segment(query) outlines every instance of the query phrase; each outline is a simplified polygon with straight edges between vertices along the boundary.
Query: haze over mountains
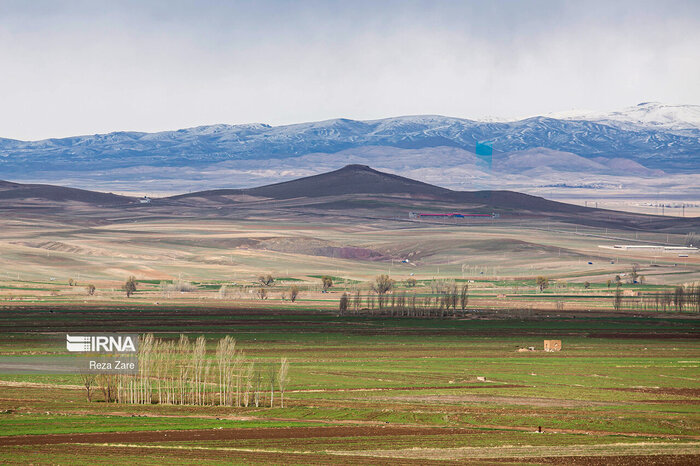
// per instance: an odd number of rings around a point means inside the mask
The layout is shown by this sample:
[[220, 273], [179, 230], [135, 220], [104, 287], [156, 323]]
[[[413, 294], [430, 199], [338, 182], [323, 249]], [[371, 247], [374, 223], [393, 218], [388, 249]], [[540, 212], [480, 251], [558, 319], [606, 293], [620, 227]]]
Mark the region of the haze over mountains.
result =
[[[54, 183], [106, 191], [172, 193], [193, 190], [247, 187], [276, 182], [336, 169], [350, 163], [362, 164], [446, 187], [463, 190], [484, 189], [510, 189], [536, 193], [554, 189], [627, 189], [650, 192], [682, 191], [692, 196], [700, 183], [700, 105], [671, 106], [655, 103], [646, 103], [621, 111], [608, 114], [592, 113], [569, 113], [509, 122], [479, 121], [439, 116], [407, 116], [368, 121], [341, 119], [274, 127], [265, 124], [215, 125], [156, 133], [124, 132], [37, 141], [0, 140], [0, 179]], [[493, 147], [492, 159], [475, 155], [476, 144], [489, 141]]]

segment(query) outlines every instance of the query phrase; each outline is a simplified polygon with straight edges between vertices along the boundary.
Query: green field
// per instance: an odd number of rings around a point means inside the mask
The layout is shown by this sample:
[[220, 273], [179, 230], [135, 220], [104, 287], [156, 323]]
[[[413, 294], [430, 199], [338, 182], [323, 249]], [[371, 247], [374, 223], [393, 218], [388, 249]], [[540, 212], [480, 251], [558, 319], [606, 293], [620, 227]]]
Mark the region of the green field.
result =
[[[0, 374], [0, 435], [8, 444], [0, 448], [0, 461], [7, 463], [100, 463], [90, 456], [90, 446], [99, 443], [105, 463], [122, 464], [138, 458], [149, 465], [171, 457], [179, 462], [312, 463], [416, 462], [487, 461], [494, 458], [511, 458], [513, 462], [578, 462], [617, 457], [640, 461], [647, 457], [667, 461], [698, 459], [700, 451], [700, 322], [695, 316], [558, 318], [526, 320], [445, 320], [345, 317], [319, 312], [219, 316], [218, 325], [208, 324], [207, 309], [201, 309], [201, 332], [207, 339], [207, 357], [213, 360], [217, 340], [227, 333], [236, 338], [238, 347], [256, 364], [272, 364], [286, 356], [290, 362], [290, 380], [285, 397], [286, 407], [247, 407], [104, 403], [99, 392], [88, 404], [78, 374]], [[63, 352], [63, 333], [7, 333], [0, 348], [0, 356], [28, 360]], [[175, 320], [155, 323], [144, 308], [140, 321], [153, 323], [157, 338], [176, 339], [180, 331]], [[563, 352], [542, 352], [543, 339], [562, 339]], [[97, 437], [63, 438], [59, 435], [102, 435]], [[518, 348], [531, 346], [538, 351], [517, 352]], [[119, 312], [104, 310], [107, 321]], [[77, 310], [68, 319], [76, 323]]]

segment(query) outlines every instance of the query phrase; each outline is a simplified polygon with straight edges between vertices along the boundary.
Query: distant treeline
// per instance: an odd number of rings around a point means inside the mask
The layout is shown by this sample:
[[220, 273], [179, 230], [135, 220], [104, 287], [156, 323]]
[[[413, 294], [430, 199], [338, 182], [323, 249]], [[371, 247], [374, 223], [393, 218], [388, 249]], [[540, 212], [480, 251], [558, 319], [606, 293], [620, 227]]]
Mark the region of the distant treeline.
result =
[[395, 317], [442, 317], [458, 315], [461, 311], [465, 311], [469, 301], [469, 288], [467, 283], [459, 287], [451, 281], [437, 281], [432, 284], [433, 293], [427, 296], [403, 291], [391, 293], [362, 294], [359, 289], [349, 294], [344, 292], [340, 299], [339, 308], [341, 315], [347, 313], [355, 314], [366, 313], [378, 315], [389, 315]]
[[614, 306], [616, 310], [642, 310], [662, 312], [700, 312], [700, 283], [691, 285], [680, 285], [671, 290], [650, 293], [646, 293], [640, 296], [624, 296], [618, 286], [614, 299]]

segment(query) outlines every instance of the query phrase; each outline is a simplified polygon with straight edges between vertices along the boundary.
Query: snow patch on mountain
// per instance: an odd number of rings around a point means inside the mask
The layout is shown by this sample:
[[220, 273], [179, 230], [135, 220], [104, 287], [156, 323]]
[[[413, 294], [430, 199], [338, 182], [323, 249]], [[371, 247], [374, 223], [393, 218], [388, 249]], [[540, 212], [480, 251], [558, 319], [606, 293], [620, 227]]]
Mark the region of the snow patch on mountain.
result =
[[637, 127], [643, 127], [655, 129], [676, 130], [700, 130], [700, 105], [669, 105], [657, 102], [645, 102], [622, 110], [607, 113], [591, 111], [580, 111], [576, 110], [546, 114], [547, 117], [564, 120], [579, 120], [594, 121], [611, 125], [626, 129]]

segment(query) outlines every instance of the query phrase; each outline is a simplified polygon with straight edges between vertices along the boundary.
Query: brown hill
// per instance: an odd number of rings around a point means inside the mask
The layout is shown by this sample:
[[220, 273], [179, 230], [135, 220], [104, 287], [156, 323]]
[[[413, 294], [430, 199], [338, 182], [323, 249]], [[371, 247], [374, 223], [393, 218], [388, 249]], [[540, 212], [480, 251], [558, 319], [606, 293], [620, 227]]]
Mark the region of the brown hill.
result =
[[226, 196], [238, 196], [243, 195], [281, 200], [300, 198], [317, 198], [348, 195], [404, 195], [414, 199], [424, 199], [482, 205], [494, 209], [522, 209], [553, 212], [578, 212], [590, 210], [586, 208], [547, 200], [540, 197], [509, 191], [483, 191], [465, 192], [455, 191], [396, 175], [378, 171], [363, 165], [347, 165], [341, 169], [321, 174], [255, 188], [241, 189], [223, 189], [190, 193], [171, 197], [170, 199], [202, 198], [224, 202], [231, 202]]
[[167, 217], [172, 215], [196, 217], [213, 215], [238, 217], [268, 215], [273, 211], [282, 218], [297, 219], [310, 215], [325, 217], [330, 216], [340, 221], [408, 219], [409, 212], [438, 213], [458, 212], [499, 214], [503, 219], [537, 218], [590, 226], [645, 231], [690, 232], [700, 228], [700, 218], [682, 218], [646, 215], [590, 208], [552, 201], [540, 197], [509, 191], [454, 191], [392, 174], [384, 173], [362, 165], [348, 165], [342, 169], [286, 182], [248, 189], [223, 189], [197, 192], [158, 199], [145, 206], [139, 205], [134, 198], [79, 189], [37, 184], [22, 184], [0, 181], [0, 209], [42, 209], [58, 207], [68, 212], [75, 203], [91, 207], [92, 215], [103, 216], [106, 207], [113, 216], [117, 207], [121, 209], [120, 215], [131, 216], [157, 215]]
[[121, 205], [133, 202], [134, 198], [113, 194], [59, 186], [38, 184], [22, 184], [9, 182], [0, 180], [0, 200], [7, 201], [22, 201], [26, 200], [56, 202], [67, 202], [71, 201], [100, 206], [106, 206]]
[[178, 199], [190, 197], [197, 197], [201, 198], [231, 195], [246, 195], [276, 199], [309, 198], [345, 195], [350, 194], [408, 194], [420, 197], [438, 198], [452, 192], [447, 189], [396, 175], [381, 172], [364, 165], [348, 165], [338, 170], [289, 181], [254, 188], [242, 189], [223, 189], [191, 193], [172, 197], [171, 199]]
[[590, 208], [548, 200], [541, 197], [510, 191], [454, 191], [396, 175], [381, 172], [364, 165], [348, 165], [341, 169], [326, 173], [270, 185], [246, 189], [223, 189], [197, 192], [175, 196], [158, 201], [160, 205], [181, 203], [196, 208], [255, 205], [255, 208], [275, 207], [282, 208], [286, 206], [300, 214], [304, 208], [315, 213], [332, 212], [336, 215], [386, 217], [406, 216], [408, 209], [423, 212], [476, 212], [497, 213], [506, 218], [538, 217], [584, 225], [639, 230], [688, 230], [700, 226], [700, 219], [654, 216]]

